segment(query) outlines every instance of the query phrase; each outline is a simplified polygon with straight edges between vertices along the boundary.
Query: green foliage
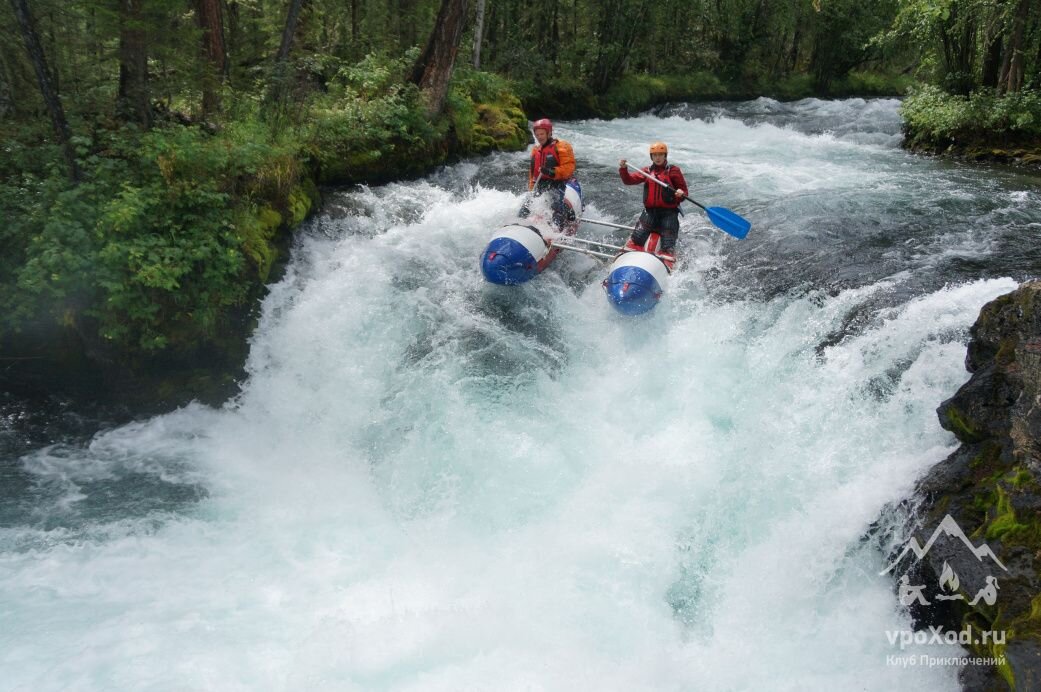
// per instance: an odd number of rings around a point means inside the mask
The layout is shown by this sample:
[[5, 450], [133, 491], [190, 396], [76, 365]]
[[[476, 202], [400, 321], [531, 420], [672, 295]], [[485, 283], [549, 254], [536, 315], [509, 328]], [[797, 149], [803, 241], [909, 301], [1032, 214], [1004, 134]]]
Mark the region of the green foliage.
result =
[[271, 207], [287, 208], [297, 221], [311, 206], [299, 184], [300, 167], [293, 142], [273, 136], [254, 121], [231, 125], [215, 137], [196, 127], [166, 126], [142, 134], [132, 129], [95, 132], [96, 140], [84, 138], [81, 145], [87, 182], [71, 188], [57, 172], [46, 178], [7, 179], [0, 187], [0, 210], [16, 222], [8, 228], [11, 254], [0, 259], [0, 278], [15, 290], [3, 292], [1, 331], [20, 331], [44, 320], [76, 329], [86, 341], [115, 354], [187, 349], [218, 337], [227, 311], [243, 305], [257, 278], [266, 278], [275, 254], [270, 242], [283, 216]]
[[446, 160], [451, 153], [466, 154], [502, 149], [520, 149], [527, 143], [526, 119], [506, 80], [490, 73], [462, 69], [456, 74], [449, 93], [444, 117], [432, 119], [427, 112], [420, 92], [415, 86], [403, 82], [402, 78], [416, 55], [415, 50], [398, 59], [371, 54], [359, 64], [342, 68], [326, 94], [316, 97], [309, 108], [309, 116], [301, 132], [306, 153], [317, 165], [320, 181], [338, 183], [382, 180], [418, 174]]
[[1015, 93], [998, 96], [989, 91], [974, 92], [971, 96], [952, 95], [935, 86], [924, 86], [914, 90], [901, 106], [909, 137], [917, 144], [937, 146], [959, 141], [970, 142], [984, 137], [993, 141], [1020, 142], [1034, 140], [1041, 136], [1041, 91], [1025, 90]]
[[242, 240], [242, 250], [255, 269], [256, 274], [261, 281], [266, 281], [277, 256], [276, 249], [272, 242], [278, 230], [283, 224], [283, 215], [269, 206], [257, 208], [240, 209], [234, 222], [235, 231]]
[[494, 150], [519, 150], [525, 148], [529, 140], [526, 117], [521, 107], [520, 101], [513, 93], [507, 80], [491, 73], [463, 69], [456, 72], [447, 101], [447, 112], [452, 121], [453, 131], [462, 151], [466, 153], [483, 153]]
[[[1039, 87], [1036, 80], [1041, 56], [1041, 5], [1025, 0], [1006, 2], [999, 0], [897, 0], [898, 10], [889, 28], [875, 36], [873, 44], [889, 48], [910, 45], [919, 47], [918, 73], [924, 79], [953, 93], [967, 95], [982, 88], [995, 88], [1001, 91], [1017, 91], [1024, 87]], [[1022, 63], [1019, 70], [1006, 71], [1014, 56]]]
[[829, 93], [833, 96], [858, 96], [862, 97], [877, 96], [890, 96], [906, 94], [911, 88], [914, 82], [908, 75], [852, 70], [844, 77], [831, 83]]
[[441, 131], [436, 128], [425, 115], [417, 88], [402, 81], [415, 52], [393, 59], [375, 54], [368, 55], [359, 64], [343, 66], [330, 83], [327, 93], [315, 98], [310, 108], [310, 116], [301, 128], [307, 154], [318, 164], [319, 180], [349, 182], [389, 178], [397, 171], [404, 174], [417, 172], [424, 164]]
[[727, 95], [727, 90], [715, 75], [705, 72], [693, 72], [688, 74], [655, 76], [643, 74], [626, 75], [608, 90], [599, 100], [600, 110], [608, 114], [635, 114], [652, 106], [663, 102], [719, 98]]
[[371, 55], [357, 65], [338, 64], [328, 90], [297, 106], [303, 124], [263, 117], [241, 102], [230, 117], [214, 128], [163, 123], [146, 132], [105, 119], [78, 122], [74, 142], [87, 182], [73, 188], [64, 178], [57, 149], [46, 144], [47, 129], [30, 126], [9, 129], [2, 147], [8, 155], [0, 165], [0, 211], [8, 221], [0, 230], [6, 253], [0, 259], [0, 335], [54, 324], [74, 329], [96, 351], [117, 359], [122, 354], [184, 353], [227, 337], [229, 315], [245, 312], [248, 301], [268, 279], [278, 255], [279, 230], [299, 224], [310, 213], [318, 194], [311, 175], [339, 183], [393, 177], [422, 172], [452, 154], [524, 147], [527, 141], [526, 119], [505, 78], [462, 69], [453, 84], [445, 117], [430, 118], [418, 89], [401, 81], [415, 52], [395, 59]]
[[897, 11], [895, 0], [878, 0], [868, 3], [857, 0], [822, 0], [816, 4], [819, 9], [813, 17], [810, 32], [814, 35], [813, 50], [808, 72], [814, 76], [814, 86], [821, 90], [828, 90], [837, 81], [842, 79], [854, 69], [862, 69], [869, 63], [880, 60], [882, 53], [877, 45], [871, 43], [872, 37], [883, 31], [892, 20]]
[[761, 89], [763, 93], [779, 100], [796, 100], [814, 95], [817, 91], [814, 86], [815, 82], [814, 77], [808, 74], [795, 74], [779, 79]]
[[444, 129], [440, 123], [432, 123], [425, 113], [418, 89], [411, 85], [398, 84], [382, 93], [366, 98], [348, 88], [340, 96], [327, 98], [315, 106], [304, 133], [307, 153], [318, 163], [320, 180], [347, 182], [386, 179], [393, 176], [418, 173], [431, 163], [444, 159], [435, 152]]
[[599, 113], [598, 102], [590, 86], [577, 78], [561, 77], [552, 77], [536, 81], [530, 78], [523, 78], [514, 82], [515, 91], [520, 99], [525, 113], [532, 119], [548, 116], [560, 118], [572, 118], [587, 117], [591, 114]]
[[602, 94], [596, 96], [589, 87], [578, 81], [560, 78], [537, 83], [526, 80], [515, 83], [515, 88], [523, 104], [524, 111], [533, 118], [548, 115], [555, 117], [588, 117], [592, 115], [611, 117], [635, 114], [662, 102], [720, 98], [728, 95], [729, 89], [713, 73], [692, 71], [688, 73], [659, 75], [641, 74], [629, 74], [620, 79]]

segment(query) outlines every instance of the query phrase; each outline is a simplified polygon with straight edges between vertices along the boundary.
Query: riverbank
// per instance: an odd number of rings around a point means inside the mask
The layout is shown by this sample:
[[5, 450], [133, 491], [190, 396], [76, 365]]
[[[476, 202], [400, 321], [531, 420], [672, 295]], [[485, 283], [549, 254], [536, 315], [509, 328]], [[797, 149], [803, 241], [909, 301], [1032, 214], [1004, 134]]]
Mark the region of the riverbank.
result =
[[903, 104], [902, 112], [905, 122], [905, 148], [915, 152], [983, 162], [988, 161], [1023, 165], [1041, 170], [1041, 92], [1027, 90], [998, 97], [990, 90], [963, 96], [949, 94], [936, 87], [924, 86], [915, 89]]
[[576, 80], [552, 79], [537, 83], [527, 80], [515, 82], [514, 87], [526, 113], [532, 116], [571, 119], [601, 118], [610, 119], [634, 115], [666, 103], [721, 100], [730, 101], [750, 100], [761, 97], [790, 101], [812, 97], [826, 98], [889, 97], [903, 95], [912, 84], [912, 80], [904, 75], [853, 71], [824, 90], [815, 84], [811, 74], [797, 74], [781, 80], [766, 82], [724, 82], [714, 73], [702, 71], [671, 75], [629, 74], [602, 93], [597, 93], [588, 85]]

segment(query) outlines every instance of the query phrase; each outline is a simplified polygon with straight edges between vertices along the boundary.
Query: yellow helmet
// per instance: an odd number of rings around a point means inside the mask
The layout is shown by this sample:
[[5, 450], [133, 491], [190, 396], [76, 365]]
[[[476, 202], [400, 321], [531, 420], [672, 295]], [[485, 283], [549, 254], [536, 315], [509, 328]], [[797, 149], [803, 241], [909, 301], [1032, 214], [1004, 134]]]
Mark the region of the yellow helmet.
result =
[[652, 144], [651, 143], [649, 153], [652, 154], [668, 154], [668, 148], [666, 144], [662, 142], [656, 142]]

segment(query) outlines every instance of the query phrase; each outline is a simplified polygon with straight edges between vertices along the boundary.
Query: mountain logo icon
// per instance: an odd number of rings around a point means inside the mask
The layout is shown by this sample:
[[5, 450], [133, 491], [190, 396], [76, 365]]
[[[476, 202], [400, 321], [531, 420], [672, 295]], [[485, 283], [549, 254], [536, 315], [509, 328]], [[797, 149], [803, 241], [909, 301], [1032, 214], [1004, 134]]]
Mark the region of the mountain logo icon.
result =
[[982, 562], [984, 557], [988, 557], [1003, 570], [1007, 572], [1007, 569], [987, 544], [983, 542], [978, 548], [972, 543], [954, 519], [948, 513], [934, 531], [926, 543], [924, 547], [920, 545], [915, 537], [911, 538], [899, 555], [880, 575], [884, 575], [894, 570], [897, 566], [909, 552], [913, 553], [916, 559], [920, 560], [927, 554], [941, 534], [960, 540], [978, 561]]

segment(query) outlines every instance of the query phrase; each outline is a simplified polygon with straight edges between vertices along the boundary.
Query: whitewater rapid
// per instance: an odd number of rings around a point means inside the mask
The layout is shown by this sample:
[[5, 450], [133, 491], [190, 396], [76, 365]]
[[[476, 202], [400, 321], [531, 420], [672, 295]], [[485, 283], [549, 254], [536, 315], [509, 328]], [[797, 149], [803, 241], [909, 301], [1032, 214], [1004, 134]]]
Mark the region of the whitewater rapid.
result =
[[[1012, 289], [1035, 257], [1019, 258], [1014, 230], [1039, 225], [1035, 191], [1018, 175], [913, 158], [899, 149], [897, 103], [888, 101], [803, 102], [800, 107], [762, 100], [734, 106], [683, 107], [625, 120], [560, 124], [559, 134], [574, 144], [592, 216], [628, 223], [638, 212], [639, 193], [617, 182], [617, 159], [643, 160], [646, 142], [663, 138], [703, 202], [731, 207], [754, 222], [741, 246], [693, 213], [684, 218], [680, 245], [686, 258], [666, 300], [646, 319], [625, 318], [609, 309], [600, 287], [603, 267], [588, 257], [566, 256], [528, 286], [506, 288], [483, 283], [476, 261], [491, 232], [520, 204], [524, 154], [502, 154], [454, 165], [420, 181], [336, 192], [298, 238], [290, 268], [265, 299], [240, 395], [219, 410], [199, 405], [99, 433], [89, 441], [46, 446], [19, 457], [0, 531], [0, 689], [658, 690], [956, 689], [957, 668], [887, 666], [888, 632], [911, 628], [880, 553], [861, 538], [886, 504], [908, 495], [916, 478], [957, 446], [936, 421], [935, 407], [968, 378], [963, 363], [968, 328], [985, 302]], [[623, 238], [586, 226], [587, 235]]]

